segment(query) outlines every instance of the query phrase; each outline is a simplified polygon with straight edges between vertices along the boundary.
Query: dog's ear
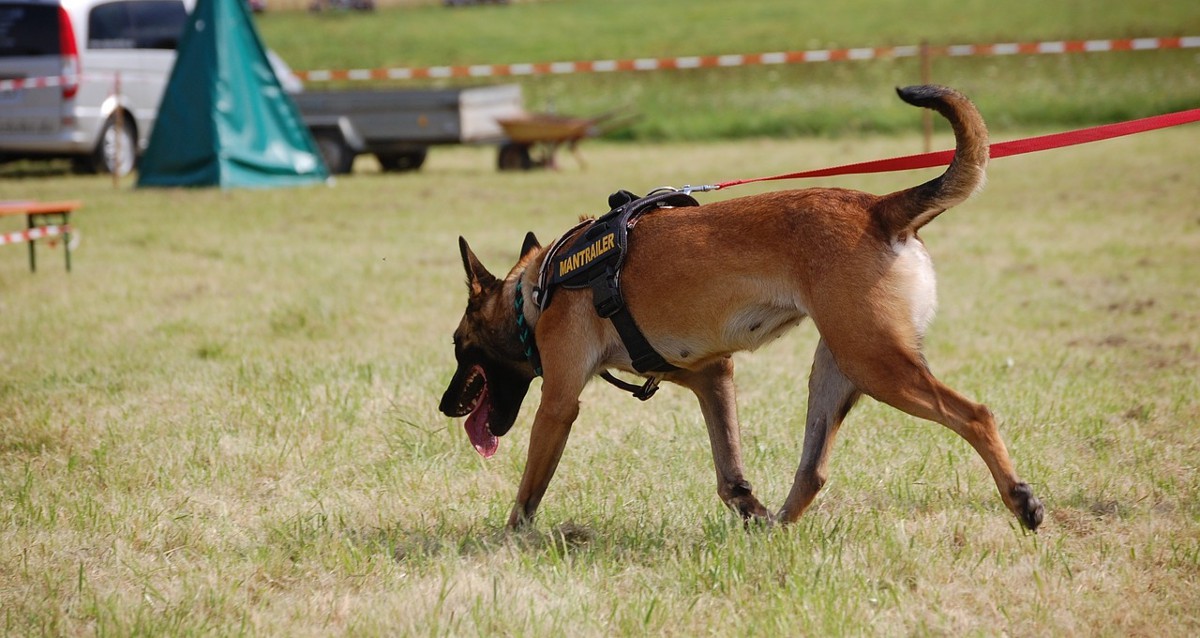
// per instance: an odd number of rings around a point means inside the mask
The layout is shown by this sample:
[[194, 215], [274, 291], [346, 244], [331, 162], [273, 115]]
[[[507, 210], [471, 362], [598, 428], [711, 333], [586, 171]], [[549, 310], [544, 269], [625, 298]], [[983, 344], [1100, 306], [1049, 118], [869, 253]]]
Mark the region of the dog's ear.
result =
[[480, 294], [487, 285], [494, 282], [495, 278], [482, 264], [473, 252], [464, 237], [459, 236], [459, 243], [463, 264], [467, 277], [467, 282], [471, 297]]
[[533, 250], [540, 249], [541, 246], [538, 240], [532, 231], [531, 231], [525, 236], [518, 261], [525, 259]]

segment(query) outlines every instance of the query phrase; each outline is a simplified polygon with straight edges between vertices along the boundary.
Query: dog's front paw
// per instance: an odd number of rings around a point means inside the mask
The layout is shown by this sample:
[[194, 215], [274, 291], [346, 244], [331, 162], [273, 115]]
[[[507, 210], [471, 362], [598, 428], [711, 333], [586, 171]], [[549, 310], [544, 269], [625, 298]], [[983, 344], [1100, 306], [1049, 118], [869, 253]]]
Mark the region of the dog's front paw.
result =
[[1035, 496], [1027, 483], [1018, 483], [1011, 491], [1010, 496], [1016, 516], [1026, 528], [1035, 532], [1044, 519], [1044, 507], [1040, 500]]
[[513, 508], [510, 513], [507, 523], [506, 528], [511, 531], [518, 531], [524, 528], [531, 527], [534, 516], [534, 512], [530, 511], [524, 506], [518, 503]]

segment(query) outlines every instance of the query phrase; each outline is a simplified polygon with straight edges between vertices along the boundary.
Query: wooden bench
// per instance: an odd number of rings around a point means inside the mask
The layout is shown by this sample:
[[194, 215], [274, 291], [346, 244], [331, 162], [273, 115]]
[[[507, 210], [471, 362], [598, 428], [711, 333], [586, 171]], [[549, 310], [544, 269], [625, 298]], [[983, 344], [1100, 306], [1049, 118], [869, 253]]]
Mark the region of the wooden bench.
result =
[[36, 272], [36, 263], [35, 240], [41, 238], [62, 235], [66, 262], [66, 270], [70, 272], [71, 266], [70, 241], [71, 237], [70, 214], [83, 204], [77, 200], [66, 200], [62, 201], [0, 201], [0, 216], [26, 215], [27, 230], [9, 233], [0, 233], [0, 245], [25, 241], [29, 242], [29, 257], [31, 272]]

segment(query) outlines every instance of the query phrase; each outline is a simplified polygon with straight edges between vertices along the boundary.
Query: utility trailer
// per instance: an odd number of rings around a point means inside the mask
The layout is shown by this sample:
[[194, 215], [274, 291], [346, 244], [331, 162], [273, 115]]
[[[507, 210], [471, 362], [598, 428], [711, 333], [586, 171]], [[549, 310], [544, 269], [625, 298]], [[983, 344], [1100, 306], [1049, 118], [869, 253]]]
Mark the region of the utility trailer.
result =
[[441, 89], [355, 90], [304, 91], [291, 95], [305, 124], [309, 128], [330, 171], [335, 174], [350, 173], [355, 156], [374, 153], [384, 171], [406, 171], [420, 169], [430, 146], [466, 143], [477, 144], [504, 143], [508, 139], [498, 120], [522, 116], [525, 112], [520, 85], [507, 84], [481, 87]]

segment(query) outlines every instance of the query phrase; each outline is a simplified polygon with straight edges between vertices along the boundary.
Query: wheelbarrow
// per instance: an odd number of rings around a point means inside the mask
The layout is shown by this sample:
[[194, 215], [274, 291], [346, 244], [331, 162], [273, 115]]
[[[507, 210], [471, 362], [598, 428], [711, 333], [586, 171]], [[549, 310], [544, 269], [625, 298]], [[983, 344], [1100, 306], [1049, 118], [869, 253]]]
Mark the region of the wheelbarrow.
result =
[[584, 118], [545, 113], [525, 113], [519, 116], [496, 119], [508, 139], [500, 146], [497, 163], [499, 170], [528, 170], [534, 168], [557, 168], [555, 156], [559, 148], [565, 144], [582, 168], [587, 167], [578, 151], [579, 142], [589, 137], [596, 137], [632, 122], [633, 117], [615, 111], [593, 118]]

